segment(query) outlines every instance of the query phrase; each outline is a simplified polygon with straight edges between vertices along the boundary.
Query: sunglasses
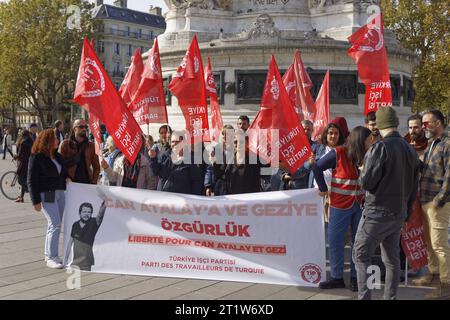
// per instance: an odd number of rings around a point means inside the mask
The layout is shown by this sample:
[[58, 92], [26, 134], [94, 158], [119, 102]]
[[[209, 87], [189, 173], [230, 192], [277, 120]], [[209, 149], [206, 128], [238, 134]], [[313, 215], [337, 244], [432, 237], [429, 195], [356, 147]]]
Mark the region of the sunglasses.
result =
[[429, 127], [430, 127], [431, 122], [432, 123], [434, 123], [437, 121], [433, 120], [435, 121], [426, 121], [422, 122], [422, 126]]
[[80, 126], [75, 126], [81, 129], [88, 129], [88, 126], [86, 125], [78, 125]]

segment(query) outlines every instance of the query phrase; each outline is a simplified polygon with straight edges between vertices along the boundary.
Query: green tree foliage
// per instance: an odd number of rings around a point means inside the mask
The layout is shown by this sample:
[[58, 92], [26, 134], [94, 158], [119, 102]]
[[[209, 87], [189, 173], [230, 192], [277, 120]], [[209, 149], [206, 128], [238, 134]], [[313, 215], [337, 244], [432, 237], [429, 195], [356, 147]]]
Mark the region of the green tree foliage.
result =
[[[48, 123], [44, 114], [49, 111], [52, 116], [51, 123], [56, 117], [56, 108], [70, 98], [67, 92], [73, 85], [77, 76], [83, 37], [92, 37], [96, 27], [89, 11], [93, 5], [83, 0], [12, 0], [0, 3], [0, 78], [2, 85], [0, 91], [0, 107], [12, 109], [12, 104], [16, 104], [27, 97], [31, 103], [30, 113], [37, 114], [44, 125]], [[66, 10], [71, 4], [80, 8], [80, 22], [78, 25], [75, 11]]]
[[450, 34], [449, 12], [450, 1], [446, 0], [382, 0], [381, 4], [385, 26], [394, 31], [402, 46], [413, 51], [418, 54], [420, 62], [413, 74], [415, 94], [414, 110], [419, 111], [430, 108], [439, 108], [445, 115], [450, 115]]

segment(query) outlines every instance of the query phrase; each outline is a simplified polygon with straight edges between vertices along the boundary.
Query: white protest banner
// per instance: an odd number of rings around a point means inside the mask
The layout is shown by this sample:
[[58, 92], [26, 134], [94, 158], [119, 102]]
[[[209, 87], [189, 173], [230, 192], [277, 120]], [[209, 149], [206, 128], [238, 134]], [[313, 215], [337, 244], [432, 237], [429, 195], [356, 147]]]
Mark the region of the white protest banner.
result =
[[65, 265], [76, 265], [82, 270], [110, 273], [222, 280], [290, 285], [315, 286], [326, 279], [323, 205], [316, 189], [283, 191], [212, 197], [207, 197], [114, 187], [69, 183], [66, 192], [66, 204], [64, 216], [64, 229]]

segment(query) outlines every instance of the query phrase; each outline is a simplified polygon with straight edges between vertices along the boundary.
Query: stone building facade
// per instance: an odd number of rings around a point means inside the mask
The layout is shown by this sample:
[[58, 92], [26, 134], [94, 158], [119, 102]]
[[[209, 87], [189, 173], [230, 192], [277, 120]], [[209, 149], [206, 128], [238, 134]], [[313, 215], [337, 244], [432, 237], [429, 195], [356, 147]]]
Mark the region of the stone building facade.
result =
[[[301, 50], [303, 61], [314, 83], [313, 96], [317, 94], [326, 71], [330, 70], [331, 117], [346, 116], [350, 127], [363, 124], [363, 112], [365, 87], [359, 82], [356, 65], [346, 53], [350, 45], [346, 39], [360, 27], [366, 24], [372, 5], [377, 4], [377, 0], [193, 0], [165, 0], [169, 10], [165, 15], [167, 27], [164, 33], [158, 37], [161, 54], [161, 61], [167, 84], [182, 59], [193, 36], [197, 34], [204, 64], [208, 56], [212, 59], [216, 78], [224, 123], [235, 125], [237, 117], [241, 114], [247, 114], [252, 119], [257, 113], [270, 57], [274, 53], [281, 73], [291, 65], [296, 48]], [[417, 58], [413, 53], [401, 47], [392, 32], [385, 30], [385, 39], [392, 84], [393, 104], [401, 119], [401, 130], [406, 131], [406, 119], [411, 113], [411, 107], [414, 96], [411, 77]], [[178, 128], [184, 128], [184, 120], [175, 98], [167, 90], [169, 121]]]

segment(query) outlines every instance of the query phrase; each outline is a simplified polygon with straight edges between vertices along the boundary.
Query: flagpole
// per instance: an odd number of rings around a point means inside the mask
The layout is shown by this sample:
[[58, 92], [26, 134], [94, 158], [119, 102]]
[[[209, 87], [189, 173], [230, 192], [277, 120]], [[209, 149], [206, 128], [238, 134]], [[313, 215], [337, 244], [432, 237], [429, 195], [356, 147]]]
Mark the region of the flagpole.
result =
[[408, 285], [408, 259], [406, 256], [405, 271], [405, 287], [409, 286]]

